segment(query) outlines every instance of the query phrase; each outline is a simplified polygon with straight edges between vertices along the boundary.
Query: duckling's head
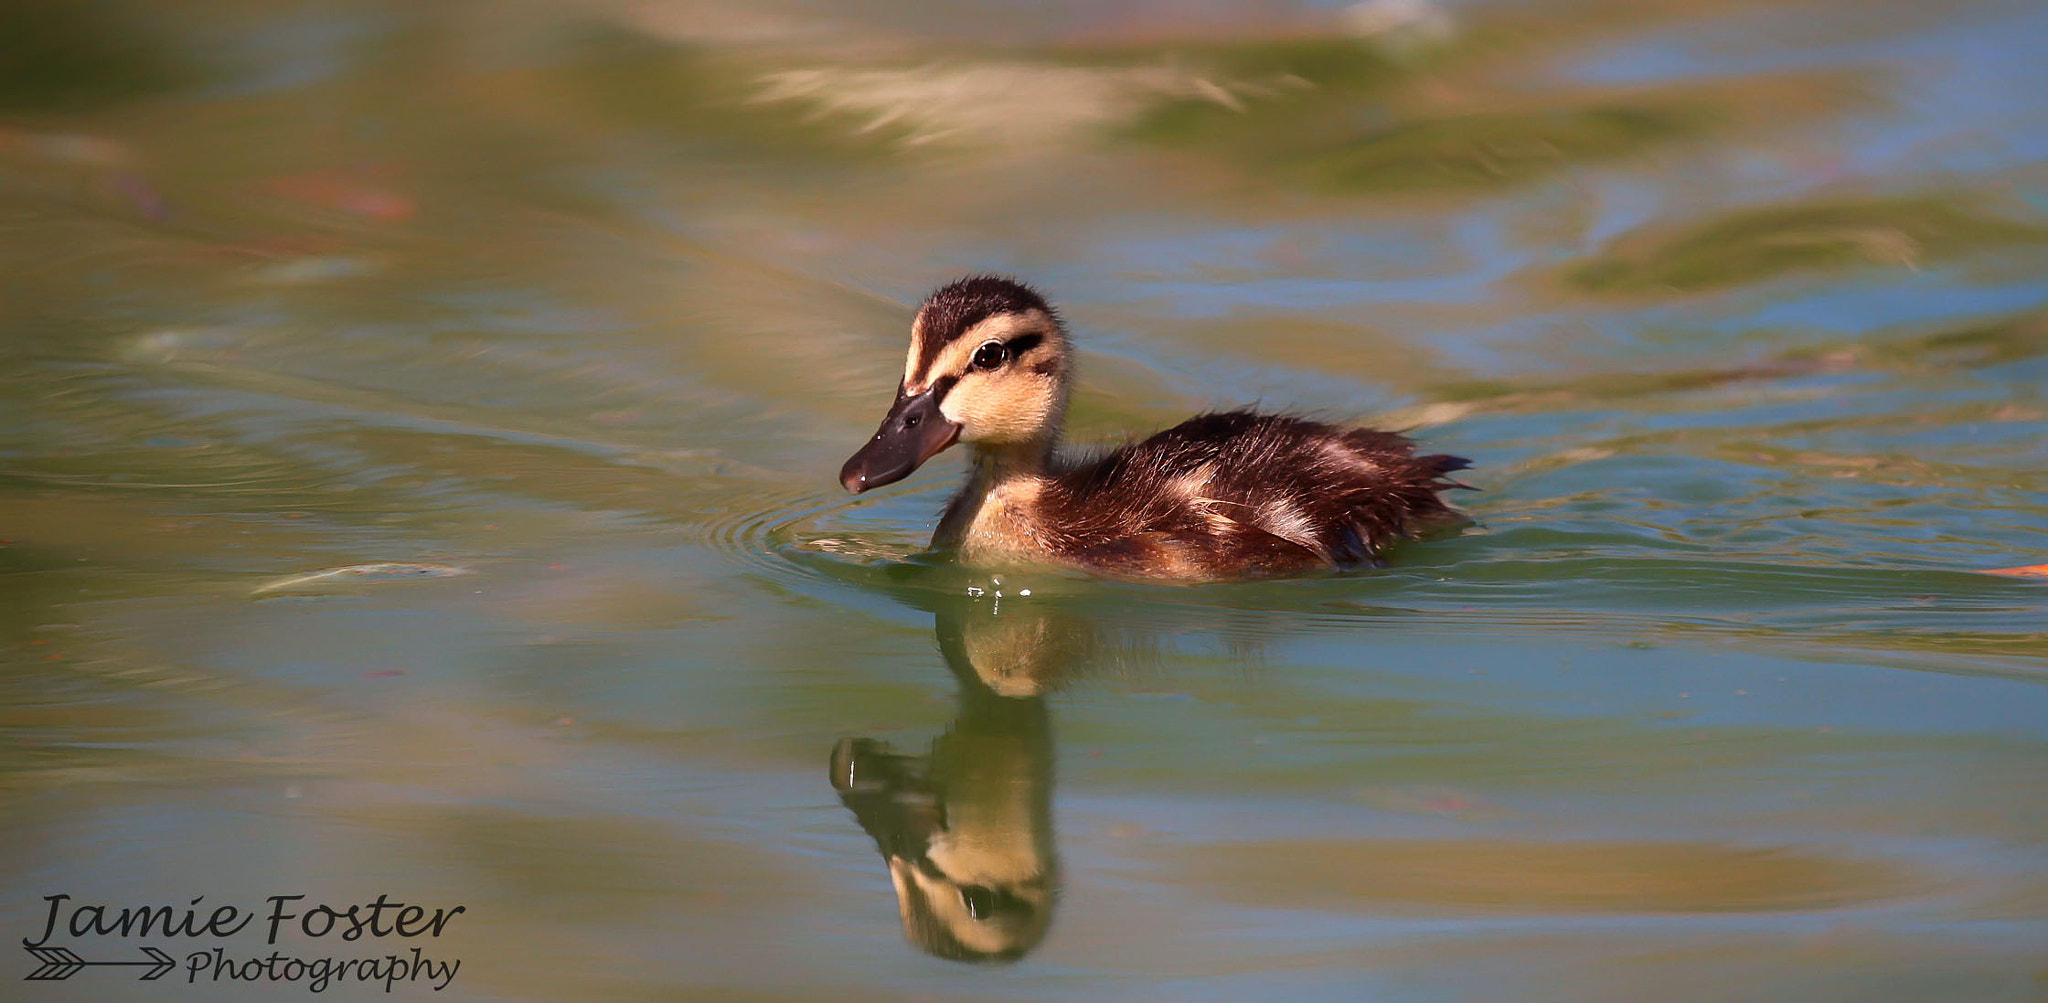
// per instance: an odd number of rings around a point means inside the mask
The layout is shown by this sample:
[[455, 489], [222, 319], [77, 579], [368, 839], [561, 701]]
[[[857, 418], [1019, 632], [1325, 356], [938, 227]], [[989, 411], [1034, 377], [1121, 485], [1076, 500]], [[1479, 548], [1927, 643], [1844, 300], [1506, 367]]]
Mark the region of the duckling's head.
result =
[[1067, 404], [1071, 352], [1059, 317], [1039, 294], [1022, 283], [1000, 276], [976, 275], [948, 284], [928, 296], [915, 317], [904, 376], [894, 403], [876, 434], [842, 467], [841, 484], [855, 493], [901, 480], [933, 455], [960, 441], [988, 450], [1015, 450], [1040, 457], [1051, 448]]

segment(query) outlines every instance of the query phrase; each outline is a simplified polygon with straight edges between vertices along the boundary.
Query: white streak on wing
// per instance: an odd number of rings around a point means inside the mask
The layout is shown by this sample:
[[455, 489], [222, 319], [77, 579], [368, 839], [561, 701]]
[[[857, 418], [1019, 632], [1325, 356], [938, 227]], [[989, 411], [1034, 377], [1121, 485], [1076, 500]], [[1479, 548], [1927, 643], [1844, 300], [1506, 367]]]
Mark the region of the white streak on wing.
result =
[[1189, 509], [1208, 523], [1211, 531], [1220, 534], [1234, 532], [1240, 524], [1217, 508], [1221, 505], [1231, 504], [1222, 500], [1204, 496], [1202, 492], [1209, 486], [1215, 471], [1214, 463], [1206, 463], [1170, 481], [1169, 489], [1179, 496]]
[[1382, 474], [1380, 465], [1339, 441], [1328, 441], [1323, 444], [1324, 455], [1341, 468], [1348, 468], [1367, 474]]
[[1202, 493], [1214, 476], [1214, 463], [1206, 463], [1174, 479], [1171, 486], [1173, 491], [1191, 501], [1199, 500]]
[[1314, 526], [1307, 516], [1283, 498], [1266, 503], [1259, 510], [1253, 524], [1266, 532], [1315, 552], [1321, 552], [1315, 541]]
[[1200, 497], [1188, 498], [1191, 509], [1208, 523], [1212, 531], [1221, 534], [1232, 532], [1241, 524], [1222, 512], [1216, 506], [1230, 504], [1219, 499]]

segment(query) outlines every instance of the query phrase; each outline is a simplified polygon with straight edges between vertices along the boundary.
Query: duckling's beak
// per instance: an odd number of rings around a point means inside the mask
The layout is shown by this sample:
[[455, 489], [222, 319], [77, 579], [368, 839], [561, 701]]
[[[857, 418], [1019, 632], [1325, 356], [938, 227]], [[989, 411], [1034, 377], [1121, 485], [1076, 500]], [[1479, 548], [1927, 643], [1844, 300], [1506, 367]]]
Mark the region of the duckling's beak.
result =
[[937, 387], [914, 396], [907, 396], [901, 392], [875, 435], [845, 463], [841, 472], [841, 483], [849, 492], [858, 493], [901, 480], [932, 456], [955, 443], [962, 427], [946, 419], [939, 407], [941, 392]]

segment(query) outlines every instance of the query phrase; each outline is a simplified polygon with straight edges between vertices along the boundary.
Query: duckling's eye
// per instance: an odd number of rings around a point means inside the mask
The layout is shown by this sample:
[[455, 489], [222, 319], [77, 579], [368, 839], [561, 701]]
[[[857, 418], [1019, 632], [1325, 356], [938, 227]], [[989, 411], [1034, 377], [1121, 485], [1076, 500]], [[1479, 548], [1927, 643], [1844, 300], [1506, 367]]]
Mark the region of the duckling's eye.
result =
[[960, 887], [959, 894], [963, 905], [971, 917], [977, 920], [984, 920], [993, 914], [996, 896], [992, 890], [982, 886], [969, 885]]
[[991, 341], [979, 346], [972, 359], [973, 368], [991, 370], [1001, 367], [1009, 358], [1008, 349], [1002, 342]]

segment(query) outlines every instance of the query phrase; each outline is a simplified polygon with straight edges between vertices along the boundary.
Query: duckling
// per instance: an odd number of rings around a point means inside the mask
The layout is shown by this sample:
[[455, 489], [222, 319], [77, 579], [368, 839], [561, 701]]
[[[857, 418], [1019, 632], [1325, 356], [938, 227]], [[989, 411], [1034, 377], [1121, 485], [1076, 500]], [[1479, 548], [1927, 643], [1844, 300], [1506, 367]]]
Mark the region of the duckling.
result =
[[895, 482], [958, 441], [974, 449], [968, 479], [946, 508], [932, 539], [934, 549], [954, 549], [969, 564], [1057, 565], [1111, 578], [1192, 583], [1379, 565], [1389, 543], [1463, 520], [1438, 494], [1466, 486], [1446, 478], [1470, 462], [1450, 454], [1419, 455], [1401, 434], [1244, 409], [1203, 414], [1146, 439], [1096, 455], [1064, 456], [1057, 450], [1073, 374], [1072, 348], [1058, 313], [1033, 289], [1006, 276], [974, 275], [936, 289], [918, 308], [899, 392], [876, 434], [841, 468], [841, 484], [855, 494]]

